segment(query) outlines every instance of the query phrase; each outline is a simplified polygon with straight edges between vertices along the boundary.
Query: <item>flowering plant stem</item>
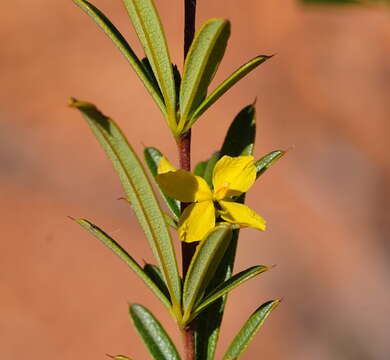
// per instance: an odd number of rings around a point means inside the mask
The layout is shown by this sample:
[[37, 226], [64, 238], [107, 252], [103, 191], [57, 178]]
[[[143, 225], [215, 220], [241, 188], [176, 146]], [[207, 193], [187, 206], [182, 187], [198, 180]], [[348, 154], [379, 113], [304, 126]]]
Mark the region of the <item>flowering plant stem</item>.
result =
[[[184, 37], [184, 60], [185, 60], [194, 37], [195, 31], [196, 9], [196, 0], [185, 0], [185, 14]], [[180, 167], [184, 170], [191, 171], [191, 128], [180, 137], [178, 148]], [[183, 331], [184, 351], [185, 360], [194, 360], [195, 356], [194, 351], [195, 351], [194, 334], [193, 324], [189, 324]], [[189, 243], [181, 242], [182, 252], [182, 267], [183, 279], [186, 275], [191, 261], [196, 249], [196, 243]], [[183, 212], [187, 204], [182, 202], [181, 207], [181, 211]]]
[[[172, 63], [164, 30], [154, 0], [122, 0], [144, 51], [144, 58], [139, 58], [125, 38], [103, 12], [86, 0], [71, 0], [78, 6], [103, 30], [129, 63], [159, 108], [177, 144], [179, 163], [179, 170], [156, 147], [146, 147], [143, 154], [145, 166], [116, 122], [91, 103], [71, 98], [69, 104], [80, 111], [117, 172], [125, 194], [144, 232], [154, 258], [153, 262], [142, 265], [118, 242], [93, 222], [80, 218], [74, 220], [116, 254], [149, 288], [169, 311], [183, 335], [184, 349], [183, 358], [162, 325], [150, 310], [139, 304], [129, 304], [129, 313], [135, 327], [154, 360], [215, 360], [216, 348], [228, 293], [249, 280], [271, 269], [260, 264], [233, 274], [239, 229], [249, 227], [264, 231], [267, 222], [244, 202], [248, 189], [287, 151], [275, 150], [255, 161], [253, 152], [255, 143], [256, 125], [255, 103], [244, 107], [231, 122], [221, 147], [207, 159], [191, 166], [191, 128], [200, 117], [222, 96], [239, 81], [272, 56], [258, 55], [242, 65], [210, 92], [209, 87], [224, 55], [230, 34], [230, 21], [216, 17], [205, 22], [195, 34], [196, 0], [185, 0], [184, 63], [182, 69]], [[280, 300], [271, 300], [257, 308], [249, 317], [230, 344], [221, 360], [239, 359], [268, 316], [279, 304]], [[181, 242], [182, 268], [180, 272], [172, 236], [173, 231]], [[168, 213], [161, 207], [157, 191], [165, 202]], [[130, 360], [129, 356], [117, 355], [114, 360]]]

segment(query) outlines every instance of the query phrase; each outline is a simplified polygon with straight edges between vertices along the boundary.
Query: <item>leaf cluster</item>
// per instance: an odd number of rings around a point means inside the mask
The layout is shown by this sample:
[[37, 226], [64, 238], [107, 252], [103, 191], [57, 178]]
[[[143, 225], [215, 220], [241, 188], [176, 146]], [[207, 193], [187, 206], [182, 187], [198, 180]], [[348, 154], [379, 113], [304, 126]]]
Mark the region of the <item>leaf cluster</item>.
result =
[[230, 22], [224, 19], [211, 19], [205, 23], [197, 33], [186, 58], [182, 76], [177, 66], [172, 64], [164, 31], [153, 0], [123, 0], [123, 1], [139, 39], [145, 53], [145, 57], [139, 58], [124, 37], [106, 15], [92, 4], [85, 0], [71, 0], [77, 5], [95, 21], [117, 47], [136, 73], [148, 91], [163, 115], [175, 138], [179, 139], [181, 135], [190, 129], [198, 119], [202, 115], [224, 94], [236, 83], [254, 69], [272, 56], [260, 55], [253, 58], [233, 72], [230, 76], [209, 93], [208, 90], [225, 52], [230, 34]]

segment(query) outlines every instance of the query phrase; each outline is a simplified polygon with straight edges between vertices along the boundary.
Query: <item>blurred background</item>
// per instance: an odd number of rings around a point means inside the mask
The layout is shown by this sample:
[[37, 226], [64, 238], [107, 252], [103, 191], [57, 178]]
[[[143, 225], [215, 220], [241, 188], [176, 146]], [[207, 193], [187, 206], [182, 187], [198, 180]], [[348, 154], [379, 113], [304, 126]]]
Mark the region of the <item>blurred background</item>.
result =
[[[232, 21], [232, 34], [228, 49], [215, 81], [219, 82], [238, 66], [258, 54], [278, 54], [242, 81], [198, 121], [193, 130], [193, 160], [200, 161], [219, 148], [229, 123], [238, 111], [257, 97], [258, 117], [257, 158], [274, 149], [294, 148], [251, 189], [248, 203], [269, 221], [265, 234], [245, 228], [240, 239], [237, 272], [254, 264], [277, 265], [275, 269], [244, 285], [230, 297], [219, 350], [220, 354], [252, 311], [265, 300], [284, 297], [283, 303], [273, 314], [242, 359], [303, 360], [386, 360], [390, 358], [390, 302], [389, 279], [390, 272], [389, 217], [390, 203], [388, 162], [390, 101], [390, 12], [387, 6], [317, 6], [293, 0], [202, 1], [198, 0], [198, 25], [210, 17], [226, 17]], [[105, 354], [125, 354], [140, 360], [148, 357], [131, 324], [127, 312], [127, 302], [142, 302], [159, 317], [177, 342], [181, 340], [172, 321], [143, 284], [107, 249], [66, 216], [85, 217], [99, 225], [125, 246], [140, 261], [153, 259], [130, 207], [117, 200], [123, 193], [111, 166], [79, 114], [67, 106], [67, 99], [72, 96], [93, 102], [105, 113], [117, 120], [138, 152], [146, 145], [155, 145], [173, 160], [177, 161], [175, 145], [156, 107], [121, 55], [91, 20], [69, 0], [36, 0], [32, 2], [15, 0], [2, 3], [0, 27], [0, 201], [1, 230], [0, 255], [0, 346], [3, 359], [106, 359]], [[158, 1], [173, 59], [182, 67], [183, 1]], [[95, 5], [102, 9], [120, 29], [138, 53], [142, 53], [120, 0], [94, 0]]]

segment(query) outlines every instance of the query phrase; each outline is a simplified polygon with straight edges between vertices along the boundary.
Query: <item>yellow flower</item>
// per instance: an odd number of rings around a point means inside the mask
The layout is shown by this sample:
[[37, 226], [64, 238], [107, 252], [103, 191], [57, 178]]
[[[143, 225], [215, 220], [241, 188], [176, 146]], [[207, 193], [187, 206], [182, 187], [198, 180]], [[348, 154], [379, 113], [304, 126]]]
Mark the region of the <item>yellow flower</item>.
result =
[[224, 156], [215, 164], [212, 180], [213, 191], [204, 179], [189, 172], [175, 169], [166, 158], [162, 158], [159, 164], [157, 180], [163, 191], [169, 196], [182, 202], [191, 203], [184, 211], [179, 221], [178, 231], [180, 240], [187, 242], [201, 241], [208, 232], [214, 228], [217, 215], [227, 222], [245, 227], [252, 227], [261, 230], [265, 230], [265, 220], [254, 211], [246, 205], [234, 202], [232, 198], [248, 191], [256, 179], [256, 169], [252, 156], [240, 156], [236, 157]]

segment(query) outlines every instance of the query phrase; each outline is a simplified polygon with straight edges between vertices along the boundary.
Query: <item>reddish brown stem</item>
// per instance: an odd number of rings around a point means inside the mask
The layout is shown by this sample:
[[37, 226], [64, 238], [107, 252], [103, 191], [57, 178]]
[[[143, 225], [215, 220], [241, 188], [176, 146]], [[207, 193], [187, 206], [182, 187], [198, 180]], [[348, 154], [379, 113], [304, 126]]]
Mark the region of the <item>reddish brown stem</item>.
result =
[[[184, 60], [187, 55], [195, 34], [196, 4], [196, 0], [184, 0], [185, 4], [185, 17], [184, 40]], [[187, 171], [191, 171], [191, 129], [180, 137], [178, 144], [180, 167]], [[184, 348], [184, 360], [195, 360], [194, 326], [190, 324], [183, 330]], [[196, 249], [196, 243], [186, 243], [182, 242], [182, 274], [184, 279], [186, 275], [192, 258]], [[181, 209], [182, 213], [188, 204], [182, 203]]]

